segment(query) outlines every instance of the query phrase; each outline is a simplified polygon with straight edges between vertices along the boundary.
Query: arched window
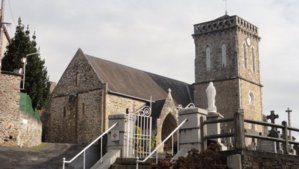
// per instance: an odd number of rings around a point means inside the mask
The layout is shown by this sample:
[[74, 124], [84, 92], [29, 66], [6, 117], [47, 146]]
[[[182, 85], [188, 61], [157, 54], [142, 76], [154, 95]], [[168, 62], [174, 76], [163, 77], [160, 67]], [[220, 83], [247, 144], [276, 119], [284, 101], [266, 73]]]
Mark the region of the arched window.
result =
[[255, 68], [256, 70], [255, 65], [255, 58], [254, 49], [253, 47], [251, 52], [252, 60], [252, 68], [253, 72], [255, 72]]
[[211, 67], [211, 51], [209, 46], [207, 46], [206, 49], [206, 65], [207, 71], [210, 71]]
[[80, 81], [79, 77], [79, 73], [77, 72], [76, 72], [76, 79], [75, 84], [78, 88], [79, 84], [79, 79]]
[[249, 101], [249, 104], [254, 104], [254, 96], [253, 92], [249, 92], [249, 99], [248, 97]]
[[225, 67], [226, 67], [227, 63], [226, 49], [226, 45], [224, 43], [221, 48], [222, 48], [222, 57], [221, 58], [222, 62], [222, 66]]
[[246, 50], [246, 46], [247, 45], [243, 44], [243, 55], [244, 63], [244, 67], [247, 68], [247, 61]]
[[63, 116], [65, 119], [66, 115], [66, 107], [64, 107], [63, 110]]
[[86, 104], [82, 103], [82, 111], [83, 117], [85, 114], [85, 105]]

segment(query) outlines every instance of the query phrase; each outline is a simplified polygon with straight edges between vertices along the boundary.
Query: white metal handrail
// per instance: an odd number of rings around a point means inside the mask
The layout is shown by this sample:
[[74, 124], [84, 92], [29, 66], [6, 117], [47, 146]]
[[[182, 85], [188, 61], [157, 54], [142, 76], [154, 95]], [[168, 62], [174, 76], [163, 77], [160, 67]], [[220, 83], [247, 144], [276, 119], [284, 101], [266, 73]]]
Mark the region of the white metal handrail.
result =
[[67, 159], [66, 161], [64, 156], [63, 159], [63, 164], [62, 169], [65, 169], [65, 164], [67, 163], [71, 163], [79, 156], [83, 153], [83, 169], [85, 169], [85, 153], [87, 149], [100, 139], [101, 139], [101, 162], [102, 164], [102, 140], [101, 138], [106, 134], [108, 134], [108, 132], [114, 128], [118, 123], [116, 123], [114, 124], [98, 137], [87, 146], [81, 151], [70, 160], [67, 161]]
[[136, 169], [138, 169], [138, 163], [143, 163], [147, 161], [155, 152], [156, 154], [156, 152], [169, 138], [173, 136], [176, 131], [179, 130], [180, 127], [188, 121], [188, 119], [186, 119], [182, 121], [169, 135], [155, 148], [147, 157], [142, 160], [139, 160], [137, 156], [136, 165]]

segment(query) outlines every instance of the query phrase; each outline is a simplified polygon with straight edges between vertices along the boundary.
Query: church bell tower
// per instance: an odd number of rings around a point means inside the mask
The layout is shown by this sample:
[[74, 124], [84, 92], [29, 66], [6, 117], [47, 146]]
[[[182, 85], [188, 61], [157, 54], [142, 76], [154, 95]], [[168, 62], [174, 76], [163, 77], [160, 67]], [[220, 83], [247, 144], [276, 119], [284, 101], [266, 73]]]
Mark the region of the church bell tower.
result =
[[238, 16], [233, 16], [225, 15], [214, 20], [194, 25], [194, 32], [193, 37], [195, 45], [195, 51], [196, 55], [195, 60], [195, 72], [194, 95], [194, 101], [196, 106], [203, 108], [207, 108], [207, 98], [205, 90], [210, 82], [213, 82], [217, 92], [216, 99], [216, 103], [217, 111], [227, 117], [231, 117], [239, 108], [243, 109], [245, 118], [256, 120], [262, 120], [262, 94], [261, 90], [262, 86], [260, 81], [259, 50], [258, 46], [259, 44], [260, 38], [258, 34], [258, 28], [252, 24]]

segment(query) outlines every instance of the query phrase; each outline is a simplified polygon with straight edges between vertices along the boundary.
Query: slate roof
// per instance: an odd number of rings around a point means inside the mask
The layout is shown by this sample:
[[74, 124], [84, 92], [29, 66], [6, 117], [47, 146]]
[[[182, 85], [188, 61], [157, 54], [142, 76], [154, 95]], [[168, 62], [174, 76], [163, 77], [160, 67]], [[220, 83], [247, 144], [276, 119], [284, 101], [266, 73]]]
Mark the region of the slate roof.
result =
[[190, 84], [176, 80], [147, 72], [130, 67], [113, 62], [98, 58], [85, 54], [88, 61], [96, 73], [101, 82], [108, 84], [108, 91], [134, 97], [135, 98], [139, 98], [145, 100], [150, 100], [151, 95], [153, 100], [161, 100], [166, 98], [169, 88], [171, 89], [173, 98], [176, 102], [178, 104], [186, 105], [191, 102], [190, 89]]

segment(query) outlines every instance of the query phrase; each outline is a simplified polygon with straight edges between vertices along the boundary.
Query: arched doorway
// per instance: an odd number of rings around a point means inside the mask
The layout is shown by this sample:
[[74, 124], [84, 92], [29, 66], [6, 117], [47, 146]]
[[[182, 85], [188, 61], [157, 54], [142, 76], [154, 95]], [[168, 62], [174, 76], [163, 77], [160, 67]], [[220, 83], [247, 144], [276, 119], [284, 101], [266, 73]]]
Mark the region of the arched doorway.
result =
[[[177, 122], [174, 116], [170, 113], [166, 116], [166, 117], [164, 121], [163, 120], [162, 129], [162, 142], [177, 126]], [[164, 144], [164, 152], [171, 153], [172, 151], [172, 138], [169, 138]], [[176, 146], [177, 136], [175, 133], [173, 136], [173, 142], [175, 148]]]

